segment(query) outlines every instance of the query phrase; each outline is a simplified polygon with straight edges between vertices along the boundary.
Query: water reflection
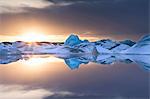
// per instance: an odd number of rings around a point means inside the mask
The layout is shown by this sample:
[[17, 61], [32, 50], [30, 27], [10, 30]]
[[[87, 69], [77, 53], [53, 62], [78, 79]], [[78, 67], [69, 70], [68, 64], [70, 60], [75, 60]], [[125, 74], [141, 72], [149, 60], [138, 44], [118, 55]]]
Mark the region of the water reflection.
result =
[[[145, 72], [142, 68], [149, 70], [150, 62], [150, 57], [147, 55], [113, 55], [108, 54], [102, 55], [90, 55], [92, 54], [80, 55], [76, 54], [70, 55], [51, 55], [45, 54], [47, 55], [23, 55], [1, 56], [0, 59], [0, 99], [11, 99], [13, 95], [15, 97], [12, 99], [73, 99], [119, 99], [129, 99], [127, 98], [134, 99], [148, 99], [149, 95], [149, 72]], [[135, 63], [140, 65], [138, 67]]]
[[102, 54], [95, 56], [96, 55], [87, 54], [89, 55], [70, 56], [71, 57], [66, 56], [65, 58], [64, 54], [62, 58], [61, 55], [57, 57], [60, 57], [65, 60], [65, 63], [71, 68], [69, 69], [74, 69], [79, 68], [80, 64], [88, 64], [89, 62], [93, 62], [99, 64], [103, 64], [103, 65], [107, 64], [111, 64], [110, 65], [118, 62], [127, 63], [125, 64], [135, 63], [139, 65], [144, 69], [146, 70], [150, 70], [150, 55], [128, 55], [112, 54], [107, 54], [103, 55], [105, 54], [101, 55]]
[[6, 85], [8, 86], [4, 85], [0, 85], [0, 99], [11, 99], [13, 95], [13, 99], [42, 99], [46, 96], [50, 96], [52, 93], [53, 95], [53, 93], [43, 89], [31, 89], [29, 90], [25, 87], [27, 86], [12, 85]]
[[36, 66], [41, 66], [46, 63], [49, 62], [49, 63], [61, 61], [63, 61], [59, 59], [63, 59], [66, 64], [71, 70], [79, 68], [81, 64], [89, 64], [87, 63], [92, 62], [97, 64], [110, 65], [119, 62], [125, 63], [127, 64], [134, 63], [138, 64], [142, 68], [146, 70], [150, 70], [150, 55], [130, 55], [112, 54], [101, 54], [97, 55], [89, 54], [83, 55], [85, 54], [71, 54], [67, 55], [63, 54], [52, 55], [44, 54], [42, 55], [14, 55], [0, 56], [0, 64], [9, 64], [13, 62], [21, 61], [24, 64], [28, 66], [32, 66], [32, 67]]
[[0, 64], [7, 64], [18, 61], [19, 60], [23, 59], [21, 54], [16, 54], [18, 55], [0, 55]]

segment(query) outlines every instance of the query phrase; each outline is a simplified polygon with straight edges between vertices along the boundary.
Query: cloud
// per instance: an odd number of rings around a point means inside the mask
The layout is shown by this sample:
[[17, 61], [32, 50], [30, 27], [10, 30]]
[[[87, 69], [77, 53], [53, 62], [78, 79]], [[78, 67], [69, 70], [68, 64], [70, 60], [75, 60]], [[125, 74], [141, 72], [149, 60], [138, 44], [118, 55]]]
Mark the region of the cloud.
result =
[[54, 4], [59, 6], [62, 5], [70, 5], [78, 3], [102, 3], [100, 4], [109, 3], [118, 3], [126, 0], [45, 0], [48, 1]]
[[92, 3], [101, 2], [116, 2], [125, 1], [123, 0], [45, 0], [53, 3], [69, 2], [76, 3], [83, 3], [94, 2]]
[[[44, 99], [125, 99], [129, 98], [133, 99], [137, 99], [139, 97], [125, 97], [120, 95], [112, 96], [108, 96], [100, 94], [90, 93], [92, 94], [87, 94], [77, 93], [65, 94], [57, 93], [59, 94], [54, 94], [50, 96], [45, 97]], [[142, 97], [143, 99], [146, 97]]]
[[62, 6], [66, 6], [78, 3], [103, 3], [101, 4], [106, 3], [114, 3], [122, 1], [125, 1], [123, 0], [0, 0], [0, 14], [3, 13], [19, 13], [28, 11], [27, 8], [33, 8], [40, 9], [48, 7], [52, 7], [57, 6], [61, 7]]
[[15, 13], [24, 12], [27, 10], [24, 8], [44, 8], [51, 5], [52, 3], [42, 0], [0, 0], [0, 13]]
[[45, 0], [56, 4], [59, 3], [84, 3], [91, 2], [95, 2], [104, 1], [102, 0]]
[[[0, 10], [8, 14], [1, 15], [0, 34], [3, 35], [12, 35], [20, 33], [22, 33], [22, 30], [30, 29], [30, 27], [34, 27], [39, 28], [48, 34], [68, 34], [74, 32], [74, 33], [78, 33], [83, 35], [87, 35], [90, 37], [96, 36], [97, 37], [105, 36], [110, 37], [114, 39], [124, 39], [126, 38], [136, 40], [141, 36], [147, 34], [148, 32], [148, 0], [94, 0], [38, 0], [36, 1], [40, 1], [45, 5], [46, 3], [46, 6], [36, 6], [36, 7], [32, 5], [32, 8], [28, 6], [24, 7], [22, 6], [16, 7], [18, 6], [9, 6], [3, 3], [0, 3]], [[24, 0], [24, 2], [28, 2], [30, 4], [29, 2], [34, 1], [34, 4], [36, 4], [34, 0]], [[0, 2], [2, 1], [4, 2], [13, 1], [15, 0], [0, 0]], [[20, 12], [26, 12], [24, 11], [28, 11], [29, 14], [25, 15], [24, 13], [17, 13]], [[14, 13], [14, 12], [19, 14], [9, 14], [9, 12]], [[23, 0], [17, 0], [19, 2]], [[97, 2], [98, 3], [93, 3], [93, 2]]]
[[[3, 13], [19, 13], [28, 11], [27, 8], [31, 8], [40, 9], [45, 8], [49, 6], [63, 6], [72, 5], [70, 4], [85, 2], [84, 0], [0, 0], [0, 14]], [[90, 0], [85, 0], [89, 2], [92, 0]], [[94, 1], [99, 1], [97, 0], [93, 0]]]

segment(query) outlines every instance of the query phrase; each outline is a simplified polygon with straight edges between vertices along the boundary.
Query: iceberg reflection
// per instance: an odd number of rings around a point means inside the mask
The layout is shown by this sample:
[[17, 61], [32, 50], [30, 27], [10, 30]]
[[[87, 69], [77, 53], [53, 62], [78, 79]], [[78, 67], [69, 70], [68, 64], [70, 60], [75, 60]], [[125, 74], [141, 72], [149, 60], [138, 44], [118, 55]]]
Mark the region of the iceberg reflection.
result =
[[[71, 54], [67, 55], [63, 54], [55, 54], [57, 55], [53, 55], [54, 56], [55, 60], [53, 61], [57, 61], [57, 59], [55, 58], [62, 59], [63, 59], [66, 64], [71, 70], [79, 68], [81, 64], [87, 64], [91, 62], [99, 64], [104, 64], [102, 65], [108, 64], [110, 65], [118, 62], [127, 63], [125, 64], [135, 63], [139, 65], [146, 70], [150, 70], [150, 55], [130, 55], [114, 54], [100, 54], [96, 55], [90, 54]], [[22, 60], [29, 61], [30, 59], [30, 58], [34, 57], [34, 59], [34, 60], [41, 58], [43, 59], [41, 60], [45, 60], [47, 58], [51, 57], [51, 60], [50, 58], [49, 61], [50, 63], [52, 59], [52, 58], [50, 54], [43, 54], [45, 55], [6, 55], [0, 56], [0, 64], [8, 64], [13, 62], [17, 62], [18, 60]], [[33, 56], [37, 56], [35, 57]]]
[[58, 55], [57, 57], [64, 59], [66, 64], [72, 69], [78, 68], [80, 66], [78, 65], [84, 64], [88, 64], [89, 62], [93, 62], [99, 64], [103, 64], [103, 65], [107, 64], [111, 64], [109, 65], [116, 63], [116, 62], [120, 62], [128, 64], [131, 63], [135, 63], [139, 65], [146, 70], [150, 70], [150, 55], [128, 55], [112, 54], [103, 54], [95, 55], [90, 54], [86, 55], [76, 55], [78, 56], [71, 55], [69, 56], [65, 55], [67, 56], [63, 55]]
[[21, 54], [17, 54], [15, 55], [0, 55], [0, 64], [7, 64], [18, 61], [19, 60], [23, 59], [23, 58]]

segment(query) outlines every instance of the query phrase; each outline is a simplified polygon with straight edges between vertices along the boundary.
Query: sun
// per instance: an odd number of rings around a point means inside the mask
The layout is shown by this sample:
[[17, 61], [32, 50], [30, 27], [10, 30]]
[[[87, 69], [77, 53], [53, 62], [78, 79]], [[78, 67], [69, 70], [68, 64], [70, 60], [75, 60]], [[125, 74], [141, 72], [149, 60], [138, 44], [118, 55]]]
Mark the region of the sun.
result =
[[31, 42], [36, 42], [43, 41], [47, 41], [48, 40], [48, 36], [45, 34], [37, 32], [29, 31], [31, 32], [26, 32], [21, 35], [20, 38], [22, 41]]

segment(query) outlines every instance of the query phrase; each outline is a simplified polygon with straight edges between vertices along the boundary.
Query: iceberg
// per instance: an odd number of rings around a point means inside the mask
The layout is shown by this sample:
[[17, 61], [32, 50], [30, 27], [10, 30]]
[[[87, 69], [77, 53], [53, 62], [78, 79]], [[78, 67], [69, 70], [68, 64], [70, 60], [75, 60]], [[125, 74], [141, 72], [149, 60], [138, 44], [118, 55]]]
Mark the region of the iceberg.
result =
[[66, 40], [64, 44], [64, 45], [68, 45], [68, 46], [72, 47], [76, 45], [81, 43], [82, 42], [77, 35], [71, 34]]
[[121, 53], [128, 54], [150, 54], [150, 34], [145, 36], [144, 37], [131, 47], [130, 48], [126, 50], [121, 52]]
[[101, 53], [105, 54], [103, 53], [112, 53], [112, 51], [102, 47], [103, 46], [96, 46], [96, 48], [97, 52], [101, 54]]
[[114, 41], [109, 39], [103, 39], [105, 40], [101, 40], [94, 42], [97, 50], [99, 53], [121, 53], [119, 52], [127, 49], [131, 47], [130, 44], [129, 46], [127, 41], [125, 42]]
[[60, 43], [42, 42], [35, 42], [29, 43], [20, 41], [12, 42], [1, 42], [0, 45], [0, 54], [86, 54], [107, 54], [129, 54], [150, 54], [150, 50], [149, 52], [150, 46], [150, 35], [148, 35], [144, 37], [136, 43], [130, 40], [118, 41], [107, 39], [105, 39], [93, 42], [89, 42], [88, 40], [80, 40], [78, 36], [73, 34], [71, 34], [64, 43]]
[[78, 36], [76, 35], [71, 34], [68, 38], [64, 43], [60, 43], [42, 42], [35, 42], [29, 43], [20, 41], [12, 42], [0, 42], [0, 64], [6, 64], [17, 61], [21, 59], [23, 59], [22, 55], [30, 54], [34, 55], [35, 54], [54, 54], [59, 58], [64, 59], [65, 63], [69, 66], [70, 69], [77, 69], [82, 64], [88, 64], [89, 62], [93, 62], [99, 64], [112, 64], [119, 61], [119, 62], [130, 63], [134, 62], [138, 64], [147, 70], [150, 70], [150, 59], [149, 61], [150, 53], [150, 35], [147, 35], [137, 42], [136, 43], [130, 40], [118, 41], [107, 39], [105, 39], [93, 42], [89, 42], [88, 40], [80, 40]]
[[78, 49], [82, 51], [84, 53], [90, 53], [97, 54], [98, 53], [96, 48], [94, 44], [95, 43], [91, 43], [89, 42], [87, 43], [82, 43], [75, 46], [74, 45], [74, 49]]
[[131, 46], [133, 46], [135, 43], [136, 45], [136, 43], [130, 40], [123, 40], [125, 41], [120, 41], [120, 43], [125, 44]]

